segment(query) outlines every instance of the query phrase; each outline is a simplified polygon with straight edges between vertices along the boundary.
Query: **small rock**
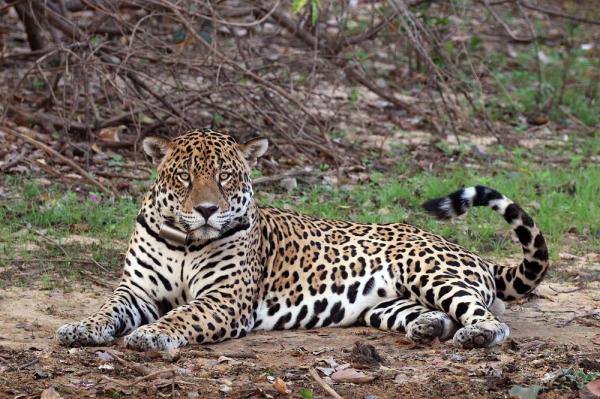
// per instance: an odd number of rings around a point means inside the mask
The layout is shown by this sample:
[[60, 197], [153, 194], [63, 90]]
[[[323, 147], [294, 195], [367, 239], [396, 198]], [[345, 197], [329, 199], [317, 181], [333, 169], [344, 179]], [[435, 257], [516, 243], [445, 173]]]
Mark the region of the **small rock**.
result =
[[234, 35], [238, 37], [243, 37], [247, 35], [248, 34], [248, 30], [244, 28], [234, 27], [233, 30]]
[[410, 382], [411, 378], [407, 375], [402, 373], [400, 373], [396, 375], [393, 381], [396, 384], [404, 384]]
[[281, 180], [279, 184], [280, 186], [288, 191], [288, 193], [292, 191], [297, 188], [298, 184], [296, 178], [292, 177], [288, 177], [290, 178], [285, 178]]
[[114, 360], [113, 356], [111, 355], [107, 352], [103, 351], [98, 351], [100, 352], [96, 352], [96, 354], [99, 359], [104, 362], [110, 362]]
[[464, 361], [464, 357], [458, 354], [452, 354], [450, 357], [450, 361], [457, 362], [462, 362]]
[[34, 378], [37, 379], [44, 379], [49, 378], [50, 374], [44, 371], [40, 370], [34, 372]]
[[357, 361], [361, 363], [372, 365], [379, 365], [380, 363], [384, 363], [384, 360], [373, 345], [367, 344], [357, 341], [353, 347], [352, 352], [353, 358]]

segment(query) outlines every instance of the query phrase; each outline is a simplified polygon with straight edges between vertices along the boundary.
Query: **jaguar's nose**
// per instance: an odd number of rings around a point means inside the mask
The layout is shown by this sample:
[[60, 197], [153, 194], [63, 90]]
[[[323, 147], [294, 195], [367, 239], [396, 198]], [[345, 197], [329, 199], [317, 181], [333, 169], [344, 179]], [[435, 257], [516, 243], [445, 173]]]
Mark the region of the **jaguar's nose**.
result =
[[210, 204], [202, 204], [195, 207], [195, 210], [201, 214], [207, 222], [211, 215], [213, 215], [219, 209], [218, 206], [217, 206]]

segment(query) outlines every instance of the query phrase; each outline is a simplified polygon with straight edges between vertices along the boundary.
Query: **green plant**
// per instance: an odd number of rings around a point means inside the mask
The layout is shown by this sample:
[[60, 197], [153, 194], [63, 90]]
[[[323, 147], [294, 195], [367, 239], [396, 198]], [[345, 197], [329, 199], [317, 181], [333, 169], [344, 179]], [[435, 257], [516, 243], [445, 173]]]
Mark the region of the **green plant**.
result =
[[312, 389], [306, 388], [302, 388], [300, 391], [300, 395], [302, 399], [313, 399], [314, 395]]
[[319, 15], [321, 6], [321, 0], [293, 0], [292, 5], [292, 12], [296, 13], [300, 12], [306, 5], [310, 6], [311, 18], [312, 25], [315, 26], [318, 20]]

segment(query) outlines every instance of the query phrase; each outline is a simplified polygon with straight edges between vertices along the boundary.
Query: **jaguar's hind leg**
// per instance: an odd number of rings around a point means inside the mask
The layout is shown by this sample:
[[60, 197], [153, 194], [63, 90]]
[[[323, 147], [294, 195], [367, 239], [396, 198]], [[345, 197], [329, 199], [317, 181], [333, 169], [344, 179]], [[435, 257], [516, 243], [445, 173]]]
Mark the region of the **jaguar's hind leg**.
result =
[[367, 325], [386, 330], [392, 330], [405, 331], [407, 338], [418, 343], [426, 343], [430, 342], [436, 338], [442, 340], [450, 338], [456, 330], [457, 325], [446, 313], [425, 307], [410, 299], [402, 298], [388, 300], [380, 303], [366, 312], [364, 316], [364, 321]]

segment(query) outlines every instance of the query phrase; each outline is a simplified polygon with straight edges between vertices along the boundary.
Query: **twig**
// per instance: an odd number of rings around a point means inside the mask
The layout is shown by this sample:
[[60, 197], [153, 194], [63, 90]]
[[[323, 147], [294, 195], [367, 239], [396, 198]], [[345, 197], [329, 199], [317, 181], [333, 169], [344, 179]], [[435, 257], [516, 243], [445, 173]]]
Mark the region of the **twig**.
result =
[[523, 43], [529, 43], [536, 39], [534, 36], [526, 37], [520, 37], [516, 35], [508, 25], [496, 12], [490, 4], [488, 0], [482, 0], [484, 6], [488, 11], [494, 18], [504, 29], [507, 34], [516, 42]]
[[14, 258], [10, 257], [0, 257], [0, 261], [9, 262], [33, 263], [35, 262], [58, 263], [69, 263], [71, 262], [85, 264], [94, 264], [107, 273], [111, 273], [111, 271], [107, 269], [102, 265], [90, 257], [86, 258], [76, 258], [72, 257], [58, 258], [30, 258], [26, 259], [18, 257]]
[[255, 186], [267, 184], [280, 181], [283, 179], [292, 177], [303, 176], [313, 176], [311, 175], [319, 176], [323, 174], [319, 173], [315, 173], [314, 171], [310, 171], [298, 170], [300, 171], [295, 171], [284, 173], [268, 176], [261, 176], [256, 178], [252, 180], [252, 184]]
[[46, 152], [50, 155], [55, 157], [59, 160], [76, 170], [80, 174], [89, 182], [99, 188], [104, 193], [112, 196], [116, 196], [116, 192], [108, 188], [92, 176], [81, 167], [73, 161], [59, 153], [59, 152], [48, 146], [38, 141], [5, 126], [1, 126], [0, 129], [4, 132], [12, 136], [20, 139]]
[[257, 355], [253, 352], [229, 352], [225, 353], [221, 352], [207, 352], [205, 348], [205, 351], [191, 351], [197, 355], [197, 356], [205, 358], [218, 358], [222, 356], [230, 358], [243, 359], [258, 359]]
[[29, 45], [31, 50], [34, 51], [42, 50], [45, 46], [45, 42], [38, 25], [36, 19], [32, 14], [32, 11], [26, 2], [17, 1], [8, 2], [13, 5], [19, 17], [25, 28]]
[[539, 7], [532, 5], [522, 1], [517, 0], [516, 2], [523, 7], [532, 10], [544, 13], [553, 16], [566, 19], [572, 20], [577, 22], [596, 25], [600, 25], [600, 20], [592, 20], [584, 18], [574, 16], [570, 15], [557, 11]]
[[114, 289], [118, 286], [116, 284], [112, 284], [101, 279], [96, 276], [92, 273], [86, 270], [79, 270], [80, 275], [81, 274], [90, 280], [97, 285], [110, 289]]
[[341, 396], [329, 385], [319, 376], [317, 371], [313, 368], [310, 368], [309, 371], [310, 374], [317, 383], [330, 395], [335, 399], [343, 399], [343, 397]]
[[155, 378], [155, 377], [160, 376], [164, 374], [169, 374], [174, 377], [177, 373], [175, 369], [170, 368], [156, 371], [148, 374], [144, 376], [136, 378], [133, 382], [123, 382], [103, 375], [103, 379], [104, 379], [117, 384], [123, 387], [132, 387], [144, 381]]
[[0, 171], [5, 171], [20, 163], [23, 159], [25, 157], [26, 153], [27, 152], [23, 151], [20, 153], [11, 160], [1, 166], [0, 167]]
[[591, 316], [594, 316], [600, 314], [600, 310], [597, 309], [590, 312], [585, 313], [581, 315], [576, 315], [564, 322], [562, 326], [564, 327], [568, 325], [574, 321], [574, 320], [584, 318]]
[[18, 115], [25, 120], [41, 125], [41, 126], [50, 125], [57, 127], [66, 128], [81, 132], [85, 132], [87, 129], [86, 125], [75, 121], [66, 121], [63, 119], [52, 114], [47, 114], [39, 112], [32, 113], [13, 105], [8, 105], [7, 110]]
[[374, 93], [398, 107], [406, 110], [412, 113], [416, 113], [416, 111], [412, 105], [406, 102], [399, 99], [391, 93], [379, 87], [374, 83], [368, 79], [353, 66], [348, 66], [343, 69], [346, 75], [350, 81], [361, 84]]
[[131, 362], [122, 358], [113, 351], [114, 350], [106, 349], [104, 350], [111, 355], [117, 362], [129, 368], [146, 377], [155, 374], [151, 369], [141, 364], [135, 362]]
[[160, 2], [174, 13], [179, 21], [183, 24], [186, 29], [202, 46], [213, 54], [221, 61], [236, 70], [240, 72], [252, 80], [277, 93], [289, 101], [297, 107], [312, 120], [322, 133], [325, 139], [329, 141], [324, 132], [324, 128], [320, 120], [312, 113], [296, 98], [280, 87], [268, 81], [237, 63], [226, 56], [217, 49], [209, 44], [197, 31], [197, 30], [181, 13], [178, 7], [166, 1], [162, 0]]
[[56, 241], [34, 230], [31, 230], [34, 234], [45, 240], [56, 247], [59, 248], [66, 258], [69, 256], [67, 252], [62, 245], [61, 245]]
[[551, 286], [548, 287], [553, 291], [557, 293], [563, 294], [570, 293], [582, 290], [585, 287], [578, 287], [573, 289], [563, 290], [558, 290], [554, 288]]
[[15, 366], [10, 368], [9, 367], [7, 371], [20, 371], [33, 365], [37, 364], [39, 361], [39, 359], [38, 358], [34, 358], [34, 359], [23, 364], [18, 366]]
[[141, 180], [149, 178], [149, 176], [139, 176], [131, 174], [116, 173], [99, 171], [95, 171], [94, 173], [99, 176], [113, 178], [117, 178], [134, 179]]

